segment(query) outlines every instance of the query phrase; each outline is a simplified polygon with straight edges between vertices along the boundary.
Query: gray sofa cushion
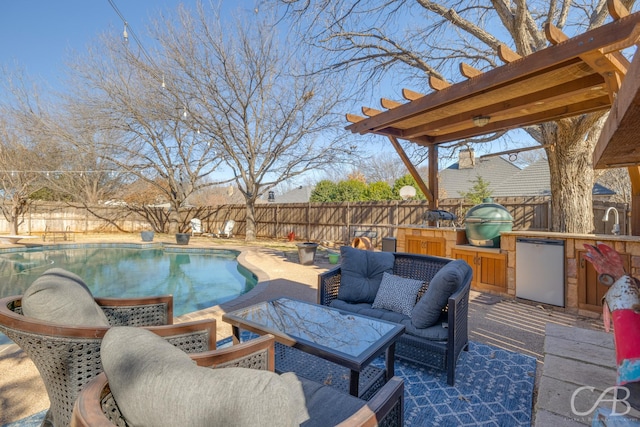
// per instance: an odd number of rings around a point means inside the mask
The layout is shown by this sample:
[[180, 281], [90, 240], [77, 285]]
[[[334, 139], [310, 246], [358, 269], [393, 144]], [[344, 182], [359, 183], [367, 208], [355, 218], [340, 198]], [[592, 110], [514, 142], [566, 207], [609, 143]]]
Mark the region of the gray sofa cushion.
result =
[[395, 258], [392, 252], [378, 252], [361, 250], [344, 245], [341, 249], [342, 264], [341, 262], [341, 283], [338, 293], [338, 298], [344, 301], [355, 303], [363, 302], [370, 303], [374, 302], [384, 272], [392, 273]]
[[22, 309], [25, 316], [61, 325], [78, 326], [109, 327], [109, 322], [103, 311], [95, 301], [88, 287], [80, 277], [73, 273], [60, 268], [54, 268], [46, 271], [33, 282], [24, 293], [22, 299]]
[[440, 318], [432, 326], [425, 328], [416, 328], [413, 324], [410, 317], [403, 314], [384, 309], [373, 309], [371, 304], [363, 303], [348, 303], [337, 299], [332, 301], [329, 305], [334, 308], [395, 323], [400, 324], [405, 326], [405, 334], [411, 335], [431, 341], [445, 341], [448, 339], [447, 318], [446, 314], [441, 314]]
[[371, 308], [381, 308], [404, 314], [410, 316], [413, 308], [416, 302], [418, 292], [424, 282], [419, 280], [405, 278], [384, 272], [379, 288]]
[[131, 425], [166, 426], [251, 426], [262, 425], [295, 426], [307, 419], [305, 406], [295, 406], [301, 402], [302, 386], [291, 378], [283, 379], [273, 372], [243, 368], [227, 368], [213, 369], [197, 366], [186, 353], [170, 344], [160, 337], [145, 329], [129, 327], [113, 327], [106, 333], [101, 346], [102, 363], [113, 395], [122, 413]]
[[438, 271], [429, 283], [427, 290], [416, 304], [411, 313], [411, 318], [413, 325], [417, 328], [426, 328], [435, 324], [441, 316], [443, 310], [446, 306], [449, 298], [463, 281], [465, 277], [472, 268], [463, 260], [455, 260], [448, 263]]
[[372, 304], [366, 303], [350, 303], [338, 299], [331, 301], [330, 306], [337, 309], [359, 314], [395, 323], [400, 323], [405, 319], [410, 319], [410, 317], [403, 314], [384, 309], [380, 309], [372, 308]]
[[431, 326], [424, 328], [416, 328], [409, 317], [401, 322], [405, 327], [405, 334], [414, 336], [431, 341], [439, 341], [446, 342], [448, 339], [448, 332], [447, 315], [443, 313], [437, 321]]

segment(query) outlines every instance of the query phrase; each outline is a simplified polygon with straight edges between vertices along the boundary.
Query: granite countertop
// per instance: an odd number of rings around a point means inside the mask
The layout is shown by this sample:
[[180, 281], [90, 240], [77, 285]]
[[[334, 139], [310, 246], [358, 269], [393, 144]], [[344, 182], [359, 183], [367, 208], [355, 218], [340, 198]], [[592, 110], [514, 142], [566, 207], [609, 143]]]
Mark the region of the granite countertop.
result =
[[640, 241], [640, 236], [619, 235], [621, 236], [605, 234], [589, 234], [567, 233], [543, 231], [528, 231], [524, 230], [522, 231], [505, 231], [500, 234], [504, 236], [508, 235], [528, 237], [563, 239], [582, 239], [587, 240], [610, 241]]

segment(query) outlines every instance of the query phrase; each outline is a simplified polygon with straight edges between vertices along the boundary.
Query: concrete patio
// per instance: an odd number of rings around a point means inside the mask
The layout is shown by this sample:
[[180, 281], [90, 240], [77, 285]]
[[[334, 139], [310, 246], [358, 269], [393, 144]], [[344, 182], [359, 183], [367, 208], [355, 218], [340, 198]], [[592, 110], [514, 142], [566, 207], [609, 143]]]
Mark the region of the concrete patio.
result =
[[[536, 387], [534, 393], [534, 425], [571, 425], [590, 424], [590, 419], [572, 419], [570, 406], [562, 403], [569, 401], [574, 390], [581, 385], [592, 385], [600, 388], [615, 384], [615, 359], [613, 355], [612, 335], [602, 331], [602, 321], [566, 314], [561, 311], [521, 301], [507, 300], [488, 294], [472, 291], [469, 324], [471, 340], [532, 356], [537, 359]], [[295, 244], [283, 242], [260, 242], [249, 247], [240, 240], [225, 240], [206, 237], [193, 237], [189, 246], [234, 248], [242, 251], [239, 261], [258, 276], [259, 284], [249, 293], [228, 303], [185, 315], [176, 319], [176, 323], [194, 319], [215, 317], [218, 321], [218, 339], [231, 335], [231, 327], [221, 321], [222, 314], [269, 298], [284, 296], [310, 301], [316, 301], [317, 275], [331, 266], [325, 253], [317, 255], [313, 266], [300, 266], [295, 257]], [[10, 423], [46, 409], [48, 402], [41, 380], [31, 361], [14, 345], [5, 345], [0, 347], [0, 426]], [[119, 235], [115, 236], [78, 236], [78, 242], [119, 241], [140, 242], [138, 235]], [[156, 241], [173, 242], [172, 236], [156, 236]], [[589, 360], [586, 365], [577, 365], [576, 361], [582, 356]], [[596, 379], [598, 384], [585, 384]]]

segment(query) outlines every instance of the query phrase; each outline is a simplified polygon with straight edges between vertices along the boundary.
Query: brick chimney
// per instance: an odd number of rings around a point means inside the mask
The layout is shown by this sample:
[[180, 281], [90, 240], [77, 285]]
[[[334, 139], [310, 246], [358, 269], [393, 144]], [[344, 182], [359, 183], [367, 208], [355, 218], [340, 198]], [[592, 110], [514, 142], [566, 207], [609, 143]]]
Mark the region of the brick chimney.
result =
[[473, 168], [476, 162], [475, 157], [474, 150], [471, 148], [469, 148], [464, 150], [460, 150], [459, 153], [458, 169], [466, 169]]

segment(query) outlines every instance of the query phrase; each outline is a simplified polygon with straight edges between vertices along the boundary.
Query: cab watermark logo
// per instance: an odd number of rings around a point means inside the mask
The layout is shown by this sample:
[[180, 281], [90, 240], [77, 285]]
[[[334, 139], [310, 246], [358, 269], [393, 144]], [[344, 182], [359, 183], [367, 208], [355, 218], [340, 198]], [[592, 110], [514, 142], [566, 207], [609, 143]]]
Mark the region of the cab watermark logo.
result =
[[[573, 414], [579, 416], [586, 416], [594, 412], [601, 402], [611, 402], [612, 412], [608, 415], [615, 416], [622, 416], [628, 414], [631, 410], [631, 406], [627, 400], [630, 396], [630, 392], [628, 388], [623, 386], [611, 386], [604, 390], [593, 405], [588, 411], [580, 411], [576, 409], [575, 404], [576, 397], [585, 390], [592, 393], [593, 393], [596, 387], [588, 386], [583, 386], [576, 389], [571, 396], [571, 409]], [[624, 408], [624, 412], [618, 412], [619, 404]], [[623, 397], [619, 396], [619, 392], [623, 392], [624, 396]], [[611, 398], [606, 397], [611, 393], [612, 394]]]

